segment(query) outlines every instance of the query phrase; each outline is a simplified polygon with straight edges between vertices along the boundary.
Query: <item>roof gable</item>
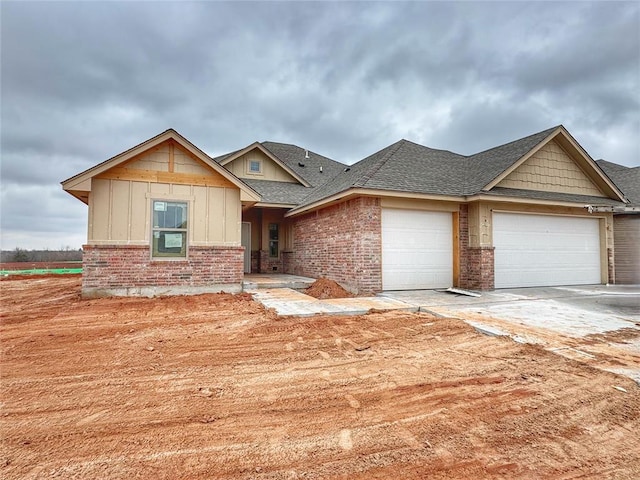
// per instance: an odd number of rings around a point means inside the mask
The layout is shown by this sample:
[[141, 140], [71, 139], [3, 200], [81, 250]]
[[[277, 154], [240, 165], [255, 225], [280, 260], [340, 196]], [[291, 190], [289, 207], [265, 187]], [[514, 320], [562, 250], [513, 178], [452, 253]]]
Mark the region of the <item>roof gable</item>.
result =
[[307, 187], [311, 186], [306, 180], [270, 151], [258, 142], [254, 142], [254, 143], [238, 151], [214, 159], [222, 166], [226, 167], [242, 157], [255, 150], [259, 151], [270, 160], [276, 164], [280, 168], [299, 183]]
[[63, 189], [87, 204], [88, 193], [91, 189], [91, 179], [98, 176], [113, 175], [125, 175], [124, 170], [137, 172], [141, 180], [152, 181], [154, 173], [157, 182], [164, 172], [165, 160], [168, 167], [165, 173], [192, 177], [197, 176], [205, 177], [210, 176], [221, 177], [228, 185], [239, 188], [244, 199], [250, 201], [259, 201], [260, 197], [258, 193], [225, 169], [221, 167], [202, 151], [173, 129], [169, 129], [164, 132], [144, 142], [62, 182]]
[[510, 173], [495, 185], [498, 187], [528, 190], [534, 190], [592, 196], [607, 197], [602, 191], [580, 167], [564, 150], [556, 141], [552, 140], [545, 144]]
[[[246, 180], [257, 180], [270, 181], [300, 184], [299, 180], [286, 170], [278, 163], [260, 149], [255, 148], [247, 152], [226, 162], [224, 167], [246, 182]], [[258, 171], [254, 171], [250, 168], [253, 164], [259, 166]]]
[[[577, 190], [582, 188], [591, 189], [589, 195], [596, 195], [592, 192], [599, 192], [597, 196], [607, 197], [617, 201], [624, 201], [624, 195], [616, 186], [602, 171], [583, 148], [578, 144], [564, 127], [561, 125], [556, 127], [492, 150], [470, 157], [470, 161], [478, 165], [484, 157], [488, 164], [496, 164], [492, 157], [486, 158], [487, 152], [505, 150], [514, 150], [513, 154], [506, 156], [508, 162], [502, 162], [503, 170], [496, 175], [491, 181], [481, 187], [481, 191], [488, 192], [507, 178], [530, 159], [535, 158], [532, 165], [549, 169], [552, 165], [556, 175], [560, 175], [560, 180], [545, 179], [538, 188], [526, 188], [532, 190], [542, 190], [567, 193], [567, 190], [557, 190], [558, 185], [553, 186], [553, 182], [567, 183]], [[570, 180], [566, 178], [568, 171], [563, 169], [572, 163], [571, 171], [577, 167], [587, 178], [574, 179]], [[532, 173], [526, 166], [523, 173]], [[541, 180], [544, 174], [536, 176]], [[586, 194], [584, 189], [578, 194]], [[547, 169], [546, 174], [552, 173]], [[516, 176], [517, 182], [521, 180]], [[524, 150], [529, 147], [528, 151]]]

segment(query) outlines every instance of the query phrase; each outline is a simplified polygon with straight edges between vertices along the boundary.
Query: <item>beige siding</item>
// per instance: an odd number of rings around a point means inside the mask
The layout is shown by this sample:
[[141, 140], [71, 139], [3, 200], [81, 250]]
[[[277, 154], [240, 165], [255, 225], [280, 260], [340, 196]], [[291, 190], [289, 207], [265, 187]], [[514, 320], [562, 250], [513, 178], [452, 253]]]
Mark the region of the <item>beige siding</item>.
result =
[[89, 233], [88, 240], [91, 244], [93, 239], [110, 239], [110, 231], [110, 194], [111, 182], [108, 180], [93, 179], [91, 192], [89, 198]]
[[194, 215], [191, 221], [192, 226], [193, 238], [196, 239], [208, 238], [207, 233], [208, 221], [210, 214], [208, 206], [208, 187], [202, 186], [194, 186], [193, 191], [194, 203], [196, 207], [196, 210], [201, 211], [203, 210], [207, 213], [199, 215]]
[[403, 198], [381, 198], [381, 207], [386, 208], [409, 209], [432, 211], [457, 212], [459, 209], [459, 203], [453, 202], [448, 202], [429, 200], [423, 200]]
[[625, 284], [640, 284], [640, 215], [616, 215], [614, 219], [615, 259], [615, 279], [616, 283]]
[[224, 233], [225, 223], [224, 216], [225, 210], [224, 199], [224, 191], [218, 188], [217, 190], [208, 192], [208, 213], [210, 217], [219, 219], [219, 221], [213, 224], [209, 222], [207, 226], [207, 238], [214, 243], [219, 243], [224, 241]]
[[125, 181], [116, 181], [111, 183], [111, 193], [110, 198], [111, 202], [109, 218], [111, 223], [111, 227], [110, 238], [125, 240], [131, 240], [129, 220], [131, 217], [131, 210], [130, 206], [132, 202], [130, 193], [131, 187], [131, 182]]
[[606, 196], [590, 179], [557, 142], [551, 141], [542, 148], [499, 183], [498, 187], [578, 194], [606, 197]]
[[[225, 168], [230, 171], [239, 178], [245, 178], [276, 181], [292, 183], [299, 183], [295, 178], [274, 161], [259, 150], [255, 149], [225, 165]], [[262, 172], [258, 173], [253, 173], [249, 171], [249, 163], [253, 160], [260, 161], [262, 166]]]
[[165, 142], [160, 145], [138, 157], [138, 158], [126, 164], [127, 168], [138, 170], [148, 170], [169, 172], [170, 142]]
[[141, 201], [141, 199], [146, 198], [149, 184], [145, 182], [131, 182], [131, 198], [140, 200], [131, 203], [131, 225], [128, 240], [138, 239], [139, 240], [149, 241], [150, 223], [150, 206], [148, 209], [146, 201]]
[[205, 175], [210, 174], [211, 170], [199, 161], [194, 159], [186, 152], [178, 148], [176, 148], [174, 152], [174, 171], [177, 173], [185, 173]]
[[189, 242], [194, 245], [240, 245], [241, 202], [239, 189], [211, 186], [164, 184], [113, 179], [94, 179], [90, 196], [89, 229], [89, 244], [149, 244], [150, 234], [151, 200], [160, 199], [189, 202]]

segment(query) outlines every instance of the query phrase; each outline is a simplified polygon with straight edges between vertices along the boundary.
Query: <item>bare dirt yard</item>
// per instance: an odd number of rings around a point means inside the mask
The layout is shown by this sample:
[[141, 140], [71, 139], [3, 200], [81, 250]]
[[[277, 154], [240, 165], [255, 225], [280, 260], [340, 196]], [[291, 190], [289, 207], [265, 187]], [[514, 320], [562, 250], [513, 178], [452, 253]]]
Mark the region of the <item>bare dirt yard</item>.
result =
[[632, 380], [592, 368], [532, 346], [479, 334], [462, 321], [408, 313], [372, 313], [361, 316], [324, 316], [278, 319], [246, 295], [223, 294], [151, 299], [80, 299], [78, 277], [56, 277], [0, 282], [1, 345], [0, 478], [218, 478], [269, 479], [576, 478], [640, 479], [640, 388]]

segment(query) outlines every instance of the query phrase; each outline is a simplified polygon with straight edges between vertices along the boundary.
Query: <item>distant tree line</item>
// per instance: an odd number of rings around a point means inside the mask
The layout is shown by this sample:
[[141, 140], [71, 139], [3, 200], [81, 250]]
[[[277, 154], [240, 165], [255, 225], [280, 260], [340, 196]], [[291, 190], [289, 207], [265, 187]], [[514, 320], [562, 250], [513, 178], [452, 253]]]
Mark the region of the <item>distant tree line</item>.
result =
[[78, 261], [82, 261], [82, 249], [72, 249], [69, 247], [62, 248], [58, 250], [28, 250], [17, 247], [15, 250], [4, 250], [0, 251], [0, 262], [47, 262]]

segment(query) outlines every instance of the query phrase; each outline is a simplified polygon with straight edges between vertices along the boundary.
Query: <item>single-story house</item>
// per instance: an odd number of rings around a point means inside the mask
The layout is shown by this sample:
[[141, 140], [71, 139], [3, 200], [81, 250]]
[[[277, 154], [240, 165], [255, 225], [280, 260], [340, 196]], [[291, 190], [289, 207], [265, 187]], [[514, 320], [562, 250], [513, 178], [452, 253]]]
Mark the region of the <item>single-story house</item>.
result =
[[615, 252], [614, 260], [615, 272], [615, 283], [622, 284], [640, 284], [640, 166], [634, 167], [628, 167], [603, 160], [598, 160], [597, 163], [622, 191], [630, 202], [629, 204], [621, 207], [615, 207], [611, 210], [601, 207], [595, 210], [612, 211], [614, 215], [613, 219]]
[[470, 156], [429, 148], [403, 139], [350, 166], [289, 143], [259, 142], [213, 159], [172, 128], [61, 183], [65, 190], [88, 205], [88, 241], [84, 248], [83, 293], [88, 296], [240, 291], [244, 272], [278, 272], [333, 279], [357, 293], [371, 293], [385, 290], [459, 288], [482, 290], [511, 287], [610, 283], [614, 277], [613, 212], [588, 210], [586, 206], [615, 208], [629, 203], [623, 193], [562, 125]]

